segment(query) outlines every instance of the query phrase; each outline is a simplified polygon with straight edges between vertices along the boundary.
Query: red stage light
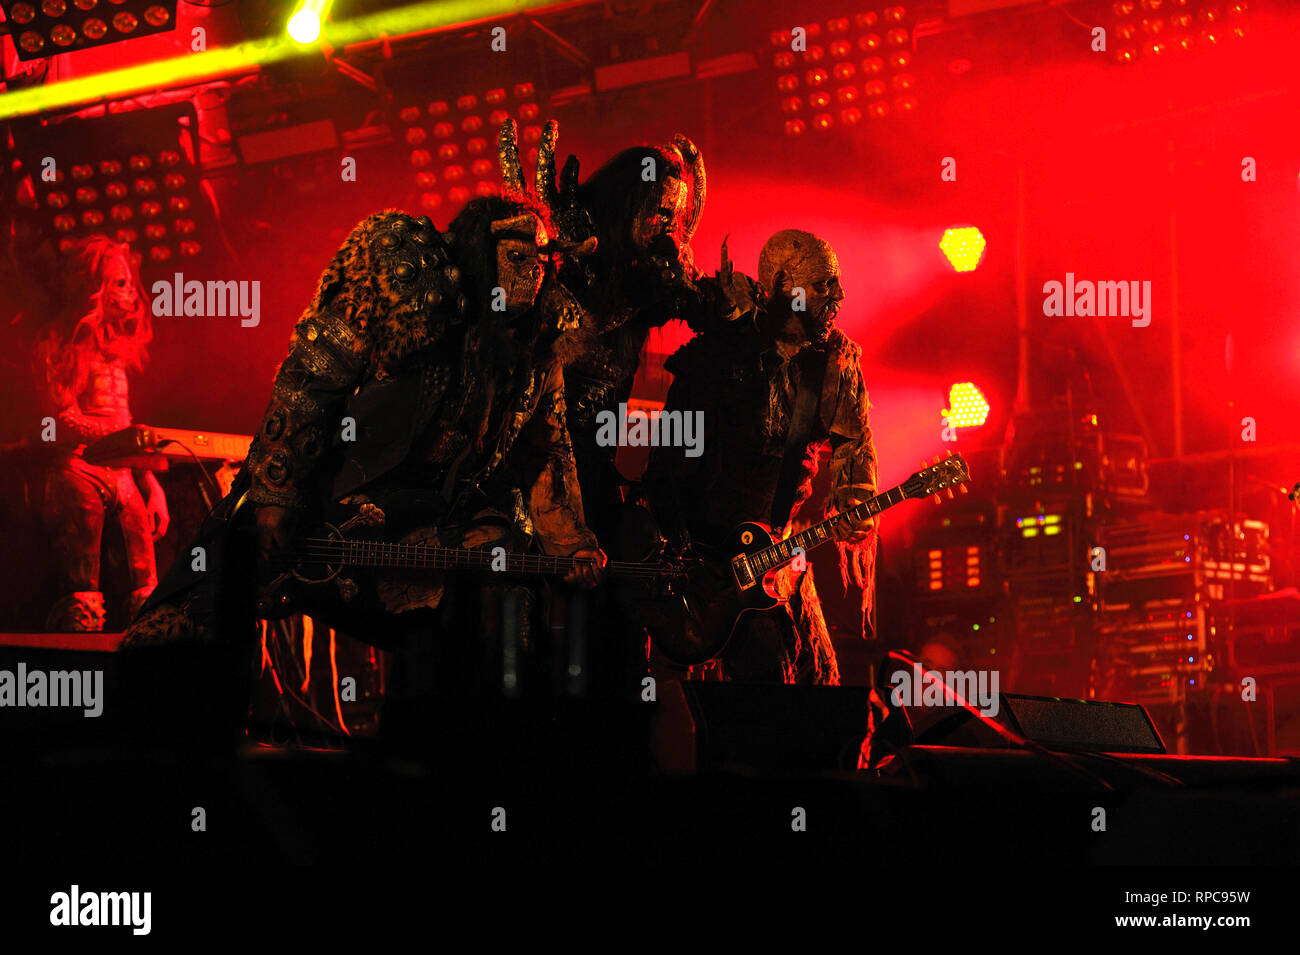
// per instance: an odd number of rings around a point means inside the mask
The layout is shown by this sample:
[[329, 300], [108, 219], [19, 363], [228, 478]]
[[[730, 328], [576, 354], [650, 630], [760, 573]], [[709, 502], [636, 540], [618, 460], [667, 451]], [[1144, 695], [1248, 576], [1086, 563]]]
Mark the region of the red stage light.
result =
[[987, 242], [977, 227], [956, 227], [947, 229], [938, 245], [956, 272], [964, 272], [973, 271], [980, 263]]

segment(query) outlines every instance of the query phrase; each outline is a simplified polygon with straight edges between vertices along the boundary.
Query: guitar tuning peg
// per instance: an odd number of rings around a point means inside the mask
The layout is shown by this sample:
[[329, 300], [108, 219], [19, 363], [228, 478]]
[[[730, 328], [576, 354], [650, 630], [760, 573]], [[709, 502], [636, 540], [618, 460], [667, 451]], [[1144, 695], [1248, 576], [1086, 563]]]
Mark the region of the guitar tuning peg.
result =
[[960, 493], [964, 495], [969, 493], [968, 485], [964, 484], [959, 485], [959, 489]]
[[947, 496], [949, 500], [953, 500], [955, 496], [954, 490], [952, 488], [948, 488], [946, 492]]

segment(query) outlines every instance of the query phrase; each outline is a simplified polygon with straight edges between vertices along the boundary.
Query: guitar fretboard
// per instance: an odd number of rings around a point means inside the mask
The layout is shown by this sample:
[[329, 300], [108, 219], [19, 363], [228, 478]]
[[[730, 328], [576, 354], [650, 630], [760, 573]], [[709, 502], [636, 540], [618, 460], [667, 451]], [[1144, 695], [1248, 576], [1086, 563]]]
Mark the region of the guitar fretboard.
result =
[[797, 551], [807, 552], [834, 538], [833, 525], [847, 516], [855, 523], [874, 515], [903, 501], [906, 497], [903, 486], [899, 486], [875, 496], [845, 511], [830, 517], [798, 533], [750, 555], [749, 562], [757, 577], [794, 559]]
[[[428, 545], [352, 539], [311, 538], [305, 541], [305, 548], [301, 556], [324, 563], [373, 568], [402, 568], [418, 570], [451, 569], [478, 569], [500, 572], [565, 576], [577, 566], [594, 564], [591, 560], [572, 557], [503, 552], [494, 553], [491, 549], [448, 548]], [[659, 576], [672, 572], [660, 565], [634, 562], [609, 561], [605, 573], [622, 576]]]

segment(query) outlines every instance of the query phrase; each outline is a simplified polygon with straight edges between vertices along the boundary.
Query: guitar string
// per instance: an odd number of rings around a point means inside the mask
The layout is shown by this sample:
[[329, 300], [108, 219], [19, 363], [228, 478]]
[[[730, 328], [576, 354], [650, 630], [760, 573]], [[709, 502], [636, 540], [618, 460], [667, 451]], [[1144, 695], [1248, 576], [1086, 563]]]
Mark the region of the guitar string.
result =
[[[493, 559], [489, 553], [470, 549], [434, 548], [418, 545], [401, 545], [390, 542], [337, 541], [326, 539], [309, 539], [301, 556], [326, 560], [331, 558], [349, 563], [370, 566], [366, 561], [381, 559], [381, 551], [376, 545], [395, 556], [396, 566], [414, 569], [454, 569], [458, 566], [490, 565]], [[506, 560], [527, 570], [560, 572], [582, 564], [591, 565], [595, 562], [560, 556], [509, 554]], [[660, 565], [619, 561], [611, 561], [606, 564], [606, 571], [629, 576], [657, 577], [675, 575], [677, 571]]]

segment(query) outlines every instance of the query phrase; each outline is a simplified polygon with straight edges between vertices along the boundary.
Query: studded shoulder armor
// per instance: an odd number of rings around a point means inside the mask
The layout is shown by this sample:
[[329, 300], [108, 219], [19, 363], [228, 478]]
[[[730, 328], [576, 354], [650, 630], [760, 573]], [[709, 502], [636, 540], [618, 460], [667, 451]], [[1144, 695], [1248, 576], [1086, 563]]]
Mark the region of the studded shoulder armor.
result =
[[249, 454], [252, 502], [299, 508], [311, 500], [317, 468], [339, 425], [340, 410], [348, 395], [369, 375], [381, 378], [391, 373], [408, 355], [433, 345], [464, 315], [467, 305], [447, 244], [428, 218], [388, 210], [371, 216], [355, 227], [323, 273], [312, 302], [295, 325], [289, 352], [276, 375], [271, 400]]

